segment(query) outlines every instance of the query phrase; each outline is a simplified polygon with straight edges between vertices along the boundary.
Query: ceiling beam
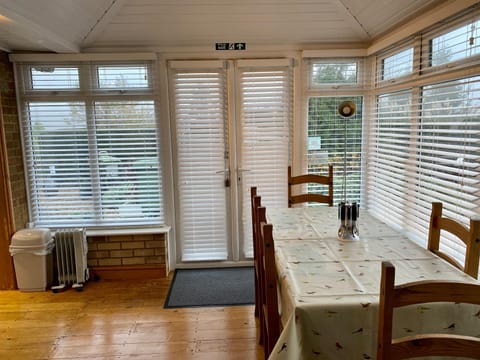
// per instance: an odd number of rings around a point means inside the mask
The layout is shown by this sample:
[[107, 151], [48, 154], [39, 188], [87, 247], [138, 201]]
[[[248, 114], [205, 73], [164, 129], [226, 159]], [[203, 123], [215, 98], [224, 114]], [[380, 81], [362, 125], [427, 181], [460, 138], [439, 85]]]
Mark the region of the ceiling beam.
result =
[[82, 47], [87, 47], [91, 45], [98, 37], [98, 36], [102, 34], [105, 29], [110, 23], [113, 18], [115, 17], [122, 8], [126, 0], [112, 0], [112, 2], [85, 36], [82, 42]]
[[24, 39], [42, 46], [54, 52], [61, 53], [76, 53], [80, 51], [80, 49], [78, 45], [70, 41], [48, 29], [36, 22], [31, 20], [12, 9], [3, 5], [0, 5], [0, 14], [9, 20], [4, 23], [9, 29], [11, 33]]
[[0, 41], [0, 50], [7, 52], [8, 52], [8, 53], [12, 51], [12, 49], [7, 45], [8, 44], [2, 41]]
[[367, 42], [371, 40], [373, 38], [364, 26], [357, 18], [352, 12], [350, 8], [346, 5], [344, 3], [342, 0], [336, 0], [337, 5], [338, 5], [341, 10], [346, 16], [346, 20], [350, 27], [355, 30], [358, 34], [362, 34], [362, 38]]

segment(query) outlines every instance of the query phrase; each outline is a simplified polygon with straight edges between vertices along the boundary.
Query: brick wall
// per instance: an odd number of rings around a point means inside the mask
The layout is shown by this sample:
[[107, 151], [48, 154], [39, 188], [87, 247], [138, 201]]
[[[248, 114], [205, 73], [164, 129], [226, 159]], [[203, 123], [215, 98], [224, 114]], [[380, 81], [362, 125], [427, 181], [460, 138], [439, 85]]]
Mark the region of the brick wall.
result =
[[141, 234], [137, 235], [96, 236], [88, 238], [88, 267], [114, 266], [149, 265], [158, 265], [165, 266], [166, 242], [165, 234]]
[[28, 215], [26, 191], [23, 162], [21, 143], [21, 137], [18, 116], [15, 88], [13, 69], [13, 65], [9, 62], [7, 53], [0, 51], [0, 81], [1, 103], [2, 108], [7, 152], [8, 166], [10, 177], [10, 182], [14, 212], [13, 216], [15, 231], [25, 227], [28, 220]]

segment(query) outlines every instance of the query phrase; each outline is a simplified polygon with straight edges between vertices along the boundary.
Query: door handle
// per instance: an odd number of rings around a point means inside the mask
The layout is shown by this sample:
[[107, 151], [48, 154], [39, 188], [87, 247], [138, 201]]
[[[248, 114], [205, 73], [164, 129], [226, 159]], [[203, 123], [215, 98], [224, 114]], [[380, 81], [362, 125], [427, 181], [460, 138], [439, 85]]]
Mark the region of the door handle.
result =
[[225, 170], [221, 170], [214, 172], [217, 174], [224, 174], [225, 176], [224, 183], [225, 187], [230, 187], [230, 169], [223, 169]]
[[241, 180], [241, 175], [245, 172], [250, 172], [251, 170], [249, 169], [237, 168], [237, 179], [239, 183]]

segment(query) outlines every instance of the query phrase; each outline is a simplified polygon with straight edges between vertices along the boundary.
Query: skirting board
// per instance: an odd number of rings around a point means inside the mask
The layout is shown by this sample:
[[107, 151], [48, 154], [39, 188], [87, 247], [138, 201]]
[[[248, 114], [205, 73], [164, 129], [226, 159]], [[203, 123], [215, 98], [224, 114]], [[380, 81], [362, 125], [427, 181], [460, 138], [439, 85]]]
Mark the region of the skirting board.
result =
[[154, 266], [116, 266], [94, 267], [89, 268], [90, 274], [90, 279], [116, 280], [135, 279], [146, 279], [165, 278], [167, 277], [165, 265], [158, 265]]

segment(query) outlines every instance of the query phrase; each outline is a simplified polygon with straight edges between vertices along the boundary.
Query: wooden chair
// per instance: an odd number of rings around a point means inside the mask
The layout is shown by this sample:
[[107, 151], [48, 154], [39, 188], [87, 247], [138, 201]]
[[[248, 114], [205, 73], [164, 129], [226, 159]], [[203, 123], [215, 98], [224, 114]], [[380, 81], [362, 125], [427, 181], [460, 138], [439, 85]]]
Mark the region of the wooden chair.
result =
[[377, 360], [391, 360], [413, 358], [423, 356], [450, 356], [480, 359], [480, 338], [471, 336], [444, 334], [421, 334], [392, 339], [392, 324], [394, 308], [409, 305], [436, 302], [469, 303], [480, 305], [480, 285], [445, 281], [420, 281], [394, 287], [395, 267], [390, 262], [382, 262], [382, 268], [378, 325]]
[[255, 199], [255, 217], [256, 215], [255, 227], [257, 251], [257, 261], [258, 283], [259, 307], [259, 317], [260, 329], [259, 344], [264, 345], [264, 349], [266, 349], [267, 336], [266, 333], [267, 332], [266, 325], [264, 308], [265, 298], [265, 282], [264, 261], [263, 238], [261, 234], [262, 229], [261, 226], [262, 223], [266, 223], [266, 209], [260, 205], [260, 199]]
[[264, 331], [262, 331], [263, 318], [262, 286], [262, 269], [261, 267], [262, 251], [260, 244], [259, 234], [259, 230], [260, 223], [257, 215], [259, 206], [261, 208], [261, 197], [257, 195], [257, 191], [256, 187], [251, 187], [251, 203], [252, 225], [253, 248], [254, 254], [255, 298], [255, 316], [259, 318], [260, 327], [259, 342], [261, 345], [264, 341]]
[[277, 341], [280, 334], [280, 320], [278, 304], [277, 283], [277, 275], [275, 262], [274, 243], [272, 233], [272, 224], [267, 224], [264, 220], [265, 208], [261, 207], [259, 209], [260, 229], [260, 236], [262, 244], [263, 254], [263, 260], [262, 264], [263, 268], [263, 311], [264, 323], [263, 327], [264, 333], [264, 347], [265, 359], [267, 359], [272, 351]]
[[259, 295], [259, 286], [257, 264], [258, 256], [257, 251], [256, 228], [255, 224], [256, 220], [255, 212], [256, 208], [254, 199], [257, 195], [257, 187], [250, 187], [251, 213], [252, 236], [253, 252], [254, 256], [255, 284], [255, 308], [254, 313], [257, 318], [259, 315], [260, 300]]
[[[480, 253], [480, 219], [470, 219], [470, 229], [452, 219], [442, 216], [442, 203], [438, 202], [433, 202], [431, 215], [428, 239], [428, 249], [440, 257], [444, 259], [474, 278], [478, 278], [478, 273]], [[452, 233], [464, 242], [466, 246], [465, 261], [463, 266], [450, 256], [439, 250], [441, 229], [442, 230]]]
[[[295, 204], [309, 202], [326, 203], [330, 206], [333, 206], [333, 167], [330, 163], [328, 166], [328, 176], [309, 174], [300, 175], [296, 176], [292, 176], [291, 166], [288, 167], [288, 206], [290, 207]], [[304, 184], [308, 184], [310, 183], [328, 185], [328, 195], [309, 193], [294, 195], [292, 193], [292, 187], [295, 185]]]

